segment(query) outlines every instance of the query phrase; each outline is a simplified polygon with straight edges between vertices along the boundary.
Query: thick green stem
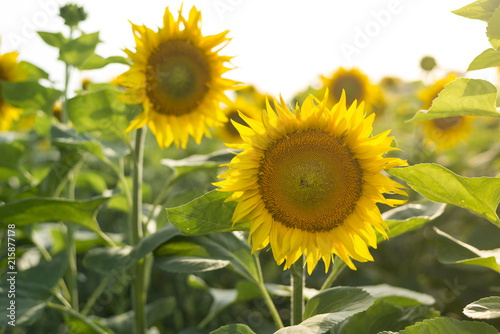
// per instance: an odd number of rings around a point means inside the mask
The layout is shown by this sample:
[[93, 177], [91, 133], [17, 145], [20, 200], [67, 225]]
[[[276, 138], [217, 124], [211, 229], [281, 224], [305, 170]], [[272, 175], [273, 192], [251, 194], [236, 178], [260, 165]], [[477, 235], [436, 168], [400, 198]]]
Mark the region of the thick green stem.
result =
[[336, 256], [330, 275], [327, 278], [320, 289], [320, 291], [322, 291], [330, 287], [334, 281], [341, 272], [345, 267], [346, 266], [345, 262]]
[[258, 271], [259, 279], [258, 285], [268, 309], [274, 322], [278, 329], [283, 328], [284, 326], [277, 310], [265, 286], [261, 267], [260, 262], [258, 255], [258, 252], [254, 252], [253, 256], [256, 262]]
[[304, 300], [303, 296], [303, 292], [305, 284], [304, 273], [304, 259], [302, 255], [290, 268], [291, 272], [291, 287], [292, 291], [291, 300], [291, 325], [297, 325], [301, 323], [303, 318]]
[[[143, 166], [143, 159], [145, 135], [146, 133], [145, 128], [136, 129], [135, 147], [133, 153], [134, 162], [132, 192], [132, 200], [131, 231], [132, 245], [137, 245], [143, 236], [142, 213], [142, 188]], [[132, 283], [133, 305], [135, 316], [135, 334], [141, 334], [146, 333], [147, 329], [145, 308], [146, 302], [145, 270], [144, 261], [140, 261], [134, 265], [134, 275]]]

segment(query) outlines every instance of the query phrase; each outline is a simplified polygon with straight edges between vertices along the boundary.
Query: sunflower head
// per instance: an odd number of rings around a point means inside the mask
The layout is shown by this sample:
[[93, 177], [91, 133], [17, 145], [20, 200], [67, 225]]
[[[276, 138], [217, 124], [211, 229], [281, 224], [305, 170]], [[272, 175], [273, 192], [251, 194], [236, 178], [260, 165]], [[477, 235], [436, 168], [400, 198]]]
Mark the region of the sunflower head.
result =
[[124, 50], [134, 64], [116, 80], [129, 89], [119, 96], [125, 103], [142, 103], [143, 111], [130, 125], [128, 130], [135, 129], [147, 125], [155, 135], [160, 146], [167, 147], [173, 142], [185, 148], [190, 134], [199, 143], [204, 133], [209, 135], [208, 127], [223, 123], [227, 119], [219, 107], [219, 101], [230, 102], [223, 91], [234, 88], [236, 82], [228, 79], [222, 78], [222, 74], [229, 70], [224, 64], [232, 58], [219, 55], [218, 51], [222, 48], [221, 44], [230, 40], [226, 37], [228, 30], [217, 35], [205, 36], [201, 35], [201, 14], [194, 6], [190, 11], [188, 20], [180, 14], [176, 21], [167, 6], [163, 21], [163, 27], [156, 32], [144, 26], [132, 25], [137, 51]]
[[8, 131], [12, 128], [15, 121], [19, 120], [22, 110], [14, 107], [9, 104], [2, 98], [1, 91], [1, 81], [14, 82], [18, 82], [26, 80], [29, 75], [17, 61], [18, 56], [18, 52], [8, 52], [10, 53], [0, 54], [0, 131]]
[[[454, 147], [461, 141], [467, 138], [471, 129], [471, 124], [474, 117], [472, 116], [463, 116], [459, 115], [445, 118], [438, 118], [421, 122], [426, 144], [435, 148], [438, 153]], [[438, 96], [440, 92], [444, 89], [445, 85], [457, 79], [457, 75], [450, 73], [444, 78], [437, 81], [432, 85], [420, 92], [419, 97], [423, 105], [423, 109], [429, 109], [432, 105], [433, 100]]]
[[367, 246], [377, 247], [375, 230], [386, 237], [386, 227], [376, 203], [382, 203], [394, 206], [405, 201], [386, 198], [383, 193], [406, 195], [399, 184], [381, 173], [383, 169], [407, 165], [405, 161], [395, 158], [383, 158], [382, 154], [391, 150], [392, 137], [388, 137], [390, 130], [372, 137], [374, 114], [365, 118], [363, 104], [353, 104], [347, 109], [345, 94], [341, 95], [340, 101], [330, 110], [327, 106], [328, 91], [323, 101], [310, 96], [293, 112], [289, 110], [281, 99], [281, 108], [275, 100], [275, 110], [268, 105], [258, 121], [239, 113], [247, 125], [234, 124], [244, 143], [230, 146], [242, 150], [226, 165], [229, 169], [218, 177], [225, 180], [216, 183], [220, 191], [233, 192], [228, 201], [238, 201], [233, 217], [233, 222], [250, 222], [250, 241], [254, 252], [270, 244], [274, 257], [278, 264], [285, 262], [285, 270], [305, 253], [309, 274], [322, 258], [327, 271], [335, 253], [353, 269], [356, 269], [351, 258], [360, 261], [372, 260]]
[[241, 137], [238, 131], [235, 127], [233, 123], [234, 122], [245, 125], [247, 125], [245, 121], [240, 117], [239, 112], [250, 118], [256, 120], [260, 119], [261, 113], [261, 108], [254, 103], [251, 103], [242, 97], [238, 97], [235, 102], [226, 107], [223, 111], [228, 119], [223, 125], [215, 129], [215, 135], [219, 138], [226, 143], [241, 143], [242, 141]]
[[339, 102], [343, 92], [345, 92], [347, 105], [351, 105], [355, 101], [365, 101], [365, 111], [369, 114], [372, 110], [373, 106], [379, 104], [383, 99], [382, 93], [380, 89], [371, 83], [367, 75], [355, 68], [348, 70], [341, 67], [329, 78], [323, 77], [322, 76], [323, 86], [319, 93], [324, 94], [328, 89], [329, 93], [329, 100], [328, 107], [332, 107], [334, 104]]

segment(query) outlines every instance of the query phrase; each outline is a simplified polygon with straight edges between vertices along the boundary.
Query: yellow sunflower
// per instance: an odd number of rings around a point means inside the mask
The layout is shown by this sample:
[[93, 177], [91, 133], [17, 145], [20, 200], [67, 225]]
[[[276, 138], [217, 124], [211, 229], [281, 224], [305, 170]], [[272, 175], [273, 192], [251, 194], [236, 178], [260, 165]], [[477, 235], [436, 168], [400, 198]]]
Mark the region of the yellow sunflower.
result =
[[[16, 52], [8, 52], [10, 53], [0, 54], [0, 80], [2, 80], [10, 82], [17, 82], [25, 80], [28, 76], [26, 72], [17, 61], [18, 53]], [[0, 131], [8, 131], [12, 129], [15, 121], [19, 120], [22, 110], [12, 106], [3, 100], [1, 93], [1, 81], [0, 82]]]
[[[472, 128], [472, 124], [473, 116], [463, 116], [459, 115], [445, 118], [438, 118], [421, 122], [426, 144], [430, 146], [434, 146], [439, 153], [455, 146], [461, 141], [467, 138]], [[456, 74], [449, 74], [444, 78], [435, 82], [434, 84], [420, 92], [419, 97], [425, 110], [431, 107], [433, 101], [444, 88], [445, 85], [457, 79]]]
[[351, 269], [356, 269], [351, 258], [362, 262], [373, 260], [367, 246], [376, 247], [376, 230], [386, 237], [386, 227], [376, 203], [382, 203], [392, 206], [404, 203], [404, 200], [384, 198], [384, 193], [406, 195], [402, 186], [381, 173], [384, 169], [408, 164], [399, 158], [383, 158], [382, 154], [394, 149], [391, 145], [393, 138], [388, 136], [390, 130], [372, 137], [374, 113], [364, 119], [364, 105], [354, 103], [347, 109], [345, 94], [331, 110], [327, 106], [327, 93], [322, 101], [310, 95], [304, 102], [301, 108], [297, 107], [294, 113], [287, 108], [281, 98], [281, 108], [275, 100], [276, 112], [268, 105], [267, 112], [263, 111], [260, 120], [255, 120], [240, 113], [240, 117], [246, 122], [248, 126], [233, 123], [245, 143], [227, 146], [242, 150], [226, 165], [229, 169], [218, 177], [225, 180], [215, 183], [221, 191], [234, 193], [226, 200], [238, 202], [232, 218], [233, 222], [250, 222], [250, 240], [253, 252], [270, 245], [277, 264], [285, 263], [284, 269], [288, 269], [300, 256], [305, 255], [309, 274], [313, 271], [319, 259], [323, 259], [327, 271], [333, 258], [331, 254], [337, 254]]
[[355, 101], [364, 101], [365, 105], [365, 112], [370, 113], [373, 111], [378, 111], [385, 104], [382, 92], [378, 86], [372, 84], [367, 76], [359, 70], [355, 68], [348, 70], [341, 67], [329, 78], [328, 78], [322, 76], [323, 88], [319, 91], [322, 96], [328, 89], [329, 93], [329, 102], [327, 107], [331, 107], [340, 101], [341, 96], [345, 91], [347, 105], [351, 105]]
[[129, 89], [119, 96], [126, 103], [142, 103], [143, 111], [131, 123], [127, 130], [137, 129], [147, 124], [162, 148], [168, 147], [173, 141], [178, 148], [180, 143], [185, 148], [190, 134], [199, 143], [203, 134], [210, 135], [208, 128], [228, 120], [219, 107], [219, 101], [230, 102], [223, 91], [232, 89], [236, 82], [221, 76], [230, 69], [224, 66], [232, 57], [218, 55], [223, 43], [230, 40], [226, 37], [228, 30], [217, 35], [205, 36], [201, 35], [201, 14], [195, 7], [191, 8], [187, 21], [180, 12], [177, 22], [167, 7], [163, 19], [163, 27], [156, 32], [144, 26], [132, 25], [136, 46], [136, 53], [126, 49], [125, 51], [133, 62], [131, 68], [116, 80]]
[[247, 125], [245, 121], [240, 117], [239, 112], [243, 113], [246, 116], [255, 120], [259, 120], [261, 116], [261, 108], [252, 103], [249, 103], [246, 99], [242, 97], [238, 97], [235, 102], [231, 104], [223, 110], [224, 113], [229, 120], [222, 126], [215, 129], [215, 135], [223, 141], [227, 143], [241, 143], [242, 141], [241, 137], [238, 131], [235, 127], [232, 122], [236, 122], [240, 124]]

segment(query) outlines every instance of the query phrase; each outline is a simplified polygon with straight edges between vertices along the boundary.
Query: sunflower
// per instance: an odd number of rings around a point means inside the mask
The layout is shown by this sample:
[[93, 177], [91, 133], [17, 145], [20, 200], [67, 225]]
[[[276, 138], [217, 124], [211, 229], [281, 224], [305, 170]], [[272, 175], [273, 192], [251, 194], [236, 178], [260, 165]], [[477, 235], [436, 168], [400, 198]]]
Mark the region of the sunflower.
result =
[[15, 121], [19, 120], [22, 110], [14, 107], [9, 104], [2, 98], [1, 91], [1, 80], [9, 82], [17, 82], [25, 80], [28, 76], [26, 72], [17, 61], [18, 53], [16, 52], [8, 52], [10, 53], [0, 54], [0, 131], [8, 131], [12, 129]]
[[118, 96], [124, 102], [133, 104], [142, 103], [143, 111], [132, 121], [127, 130], [135, 129], [148, 125], [162, 148], [168, 147], [173, 141], [178, 148], [180, 143], [185, 148], [190, 134], [199, 144], [203, 134], [210, 135], [208, 128], [228, 120], [219, 107], [219, 101], [230, 102], [223, 91], [233, 88], [236, 82], [221, 76], [230, 69], [224, 66], [232, 57], [218, 55], [218, 51], [222, 48], [220, 44], [229, 41], [226, 31], [216, 35], [201, 36], [201, 14], [194, 6], [190, 11], [188, 19], [184, 18], [180, 12], [177, 22], [167, 7], [163, 19], [163, 27], [156, 32], [144, 26], [132, 25], [136, 46], [136, 53], [126, 49], [125, 51], [134, 63], [129, 70], [121, 75], [116, 81], [129, 89]]
[[[461, 141], [467, 138], [472, 128], [471, 124], [474, 117], [472, 116], [464, 116], [461, 115], [443, 118], [438, 118], [421, 122], [426, 144], [430, 146], [435, 146], [438, 152], [442, 152], [455, 146]], [[433, 85], [420, 92], [419, 97], [423, 105], [423, 109], [429, 109], [432, 105], [433, 100], [437, 97], [440, 92], [444, 89], [445, 85], [453, 81], [458, 77], [454, 74], [449, 74], [444, 78], [435, 82]]]
[[246, 116], [255, 120], [260, 119], [261, 113], [261, 108], [257, 106], [253, 103], [248, 102], [244, 97], [238, 97], [235, 102], [231, 104], [223, 110], [224, 113], [229, 120], [222, 126], [215, 129], [215, 135], [225, 142], [228, 143], [241, 143], [242, 141], [241, 137], [238, 131], [235, 127], [232, 122], [236, 122], [240, 124], [247, 125], [245, 121], [240, 117], [239, 112], [243, 113]]
[[320, 90], [320, 94], [324, 94], [328, 90], [330, 93], [327, 107], [331, 107], [336, 103], [340, 101], [341, 96], [345, 91], [347, 105], [351, 105], [355, 101], [364, 101], [365, 105], [365, 112], [370, 113], [373, 111], [379, 111], [381, 107], [386, 104], [381, 90], [378, 86], [372, 84], [367, 76], [359, 70], [355, 68], [348, 70], [341, 67], [329, 78], [321, 77], [324, 87]]
[[333, 258], [331, 254], [337, 254], [351, 269], [356, 269], [351, 258], [362, 262], [373, 260], [367, 246], [377, 247], [375, 230], [385, 237], [387, 227], [376, 204], [383, 203], [392, 206], [404, 203], [404, 200], [385, 198], [383, 193], [406, 195], [402, 186], [380, 172], [385, 169], [408, 164], [399, 158], [383, 158], [382, 154], [395, 149], [391, 145], [393, 138], [388, 136], [390, 130], [372, 137], [374, 113], [364, 119], [364, 104], [357, 105], [356, 101], [347, 109], [345, 93], [331, 110], [327, 106], [328, 91], [321, 101], [311, 95], [292, 113], [281, 98], [281, 108], [275, 100], [276, 112], [268, 105], [267, 112], [263, 111], [260, 120], [255, 120], [239, 113], [248, 126], [234, 123], [244, 142], [229, 147], [241, 150], [227, 166], [228, 170], [218, 177], [225, 180], [215, 183], [222, 192], [234, 192], [226, 201], [238, 201], [232, 222], [250, 222], [249, 241], [252, 245], [252, 252], [270, 245], [277, 264], [285, 263], [284, 269], [288, 269], [301, 256], [305, 254], [309, 275], [319, 260], [323, 259], [327, 271]]

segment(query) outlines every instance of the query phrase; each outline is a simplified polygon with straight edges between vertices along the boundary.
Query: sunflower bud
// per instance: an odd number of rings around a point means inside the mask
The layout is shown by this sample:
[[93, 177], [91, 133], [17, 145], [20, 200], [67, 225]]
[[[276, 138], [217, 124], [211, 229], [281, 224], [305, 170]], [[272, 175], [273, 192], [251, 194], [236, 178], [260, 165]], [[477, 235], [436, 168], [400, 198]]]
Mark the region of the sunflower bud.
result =
[[87, 14], [84, 10], [83, 7], [81, 7], [75, 4], [68, 4], [60, 8], [60, 15], [65, 21], [65, 25], [69, 26], [70, 27], [75, 27], [77, 26], [79, 22], [83, 21], [87, 18]]

